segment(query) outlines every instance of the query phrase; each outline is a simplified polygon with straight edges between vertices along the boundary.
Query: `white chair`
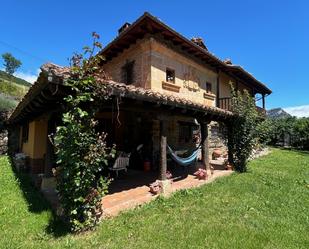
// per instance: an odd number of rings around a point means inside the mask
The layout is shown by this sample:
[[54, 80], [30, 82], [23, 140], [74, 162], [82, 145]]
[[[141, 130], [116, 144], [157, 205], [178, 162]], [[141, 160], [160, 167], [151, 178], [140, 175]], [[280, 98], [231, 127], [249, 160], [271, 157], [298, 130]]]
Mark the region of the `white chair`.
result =
[[126, 154], [126, 156], [123, 152], [123, 154], [120, 154], [115, 161], [112, 167], [109, 167], [110, 172], [111, 171], [115, 171], [116, 173], [116, 177], [118, 177], [118, 172], [122, 170], [125, 170], [123, 171], [127, 172], [127, 168], [129, 165], [130, 154]]

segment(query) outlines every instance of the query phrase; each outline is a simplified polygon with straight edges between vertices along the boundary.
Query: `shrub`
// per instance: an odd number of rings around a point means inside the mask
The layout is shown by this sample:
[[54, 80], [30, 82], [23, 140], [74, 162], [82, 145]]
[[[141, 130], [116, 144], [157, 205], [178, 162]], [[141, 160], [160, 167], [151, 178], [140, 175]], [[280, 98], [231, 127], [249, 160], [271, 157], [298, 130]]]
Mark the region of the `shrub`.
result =
[[257, 122], [259, 117], [256, 108], [254, 99], [252, 98], [246, 90], [242, 93], [239, 91], [235, 91], [232, 86], [232, 106], [234, 115], [229, 125], [228, 140], [228, 146], [230, 158], [229, 158], [234, 167], [236, 171], [241, 172], [247, 172], [247, 161], [251, 155], [257, 134], [256, 129]]
[[[71, 76], [66, 81], [66, 85], [70, 87], [74, 94], [68, 95], [65, 99], [67, 106], [67, 111], [62, 116], [63, 125], [58, 127], [54, 139], [54, 143], [56, 147], [57, 163], [60, 167], [57, 171], [57, 189], [59, 193], [60, 200], [65, 216], [68, 221], [72, 231], [81, 231], [89, 229], [95, 226], [99, 221], [102, 214], [102, 209], [101, 200], [107, 190], [109, 181], [101, 175], [103, 168], [107, 166], [109, 158], [114, 156], [115, 152], [113, 148], [108, 148], [105, 142], [106, 134], [99, 134], [95, 132], [96, 121], [93, 119], [97, 109], [96, 102], [98, 92], [104, 93], [104, 86], [95, 83], [94, 73], [99, 69], [98, 64], [101, 58], [98, 56], [93, 56], [94, 49], [101, 46], [97, 41], [98, 35], [93, 33], [94, 40], [92, 49], [85, 47], [85, 51], [84, 55], [75, 55], [72, 59]], [[86, 59], [85, 55], [90, 55]]]

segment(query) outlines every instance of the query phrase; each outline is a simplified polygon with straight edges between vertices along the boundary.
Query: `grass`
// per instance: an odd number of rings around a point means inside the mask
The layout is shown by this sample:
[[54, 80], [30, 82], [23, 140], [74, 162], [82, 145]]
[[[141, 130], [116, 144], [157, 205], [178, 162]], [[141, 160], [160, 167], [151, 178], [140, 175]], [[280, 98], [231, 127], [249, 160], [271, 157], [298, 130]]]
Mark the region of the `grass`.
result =
[[2, 79], [0, 79], [0, 93], [14, 97], [17, 99], [21, 99], [26, 93], [28, 90], [30, 88], [24, 85], [20, 85], [16, 83], [11, 81], [7, 81]]
[[54, 219], [48, 205], [42, 198], [39, 193], [32, 188], [27, 177], [23, 175], [18, 175], [18, 181], [6, 157], [0, 158], [0, 248], [7, 248], [210, 248], [214, 249], [219, 248], [309, 248], [309, 153], [274, 149], [272, 154], [251, 162], [248, 173], [231, 175], [197, 189], [178, 192], [168, 199], [159, 199], [140, 208], [125, 213], [113, 219], [105, 221], [94, 231], [78, 235], [71, 235], [60, 222]]
[[1, 71], [0, 69], [0, 79], [2, 79], [4, 81], [12, 81], [17, 84], [20, 85], [30, 87], [31, 85], [31, 83], [27, 82], [27, 81], [20, 78], [14, 76], [10, 76], [9, 74], [4, 71]]
[[18, 78], [14, 76], [10, 76], [5, 72], [0, 70], [0, 112], [3, 111], [9, 111], [15, 108], [17, 104], [27, 92], [28, 91], [31, 84], [28, 82], [22, 79]]

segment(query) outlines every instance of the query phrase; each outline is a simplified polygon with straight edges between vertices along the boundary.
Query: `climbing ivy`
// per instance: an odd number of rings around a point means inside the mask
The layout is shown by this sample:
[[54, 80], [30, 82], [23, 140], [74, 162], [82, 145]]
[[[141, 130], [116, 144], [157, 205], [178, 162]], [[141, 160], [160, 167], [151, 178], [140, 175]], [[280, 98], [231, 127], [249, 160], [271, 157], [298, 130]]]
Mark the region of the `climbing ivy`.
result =
[[235, 115], [233, 117], [229, 125], [228, 140], [228, 148], [230, 156], [230, 160], [236, 171], [241, 172], [247, 172], [247, 162], [252, 152], [256, 139], [257, 135], [256, 129], [259, 119], [259, 115], [256, 109], [255, 102], [254, 98], [250, 96], [249, 92], [245, 90], [242, 94], [240, 91], [236, 91], [232, 85], [232, 108]]
[[107, 190], [109, 181], [101, 175], [102, 171], [108, 164], [108, 159], [115, 156], [114, 148], [108, 148], [105, 141], [107, 135], [103, 133], [100, 134], [95, 131], [96, 122], [94, 117], [98, 109], [97, 100], [102, 98], [105, 92], [104, 85], [96, 83], [95, 74], [105, 75], [99, 65], [103, 58], [98, 55], [94, 55], [95, 50], [103, 48], [98, 41], [99, 37], [96, 33], [92, 33], [93, 41], [92, 47], [85, 47], [83, 54], [75, 54], [71, 60], [71, 73], [68, 79], [65, 80], [65, 85], [71, 88], [72, 92], [64, 99], [66, 104], [66, 110], [62, 116], [62, 125], [58, 127], [54, 139], [54, 144], [56, 148], [57, 164], [57, 189], [59, 193], [60, 202], [64, 217], [68, 222], [72, 230], [76, 232], [85, 230], [94, 227], [99, 221], [103, 211], [102, 209], [101, 200]]

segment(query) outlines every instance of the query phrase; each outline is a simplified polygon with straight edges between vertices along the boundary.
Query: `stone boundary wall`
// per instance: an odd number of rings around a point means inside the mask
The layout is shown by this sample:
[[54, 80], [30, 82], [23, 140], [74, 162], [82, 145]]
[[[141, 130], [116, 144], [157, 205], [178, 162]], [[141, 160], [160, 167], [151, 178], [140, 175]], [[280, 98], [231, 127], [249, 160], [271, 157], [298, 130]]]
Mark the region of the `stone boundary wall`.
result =
[[8, 151], [8, 134], [6, 124], [6, 120], [9, 115], [9, 112], [4, 111], [0, 111], [0, 155], [6, 155]]

